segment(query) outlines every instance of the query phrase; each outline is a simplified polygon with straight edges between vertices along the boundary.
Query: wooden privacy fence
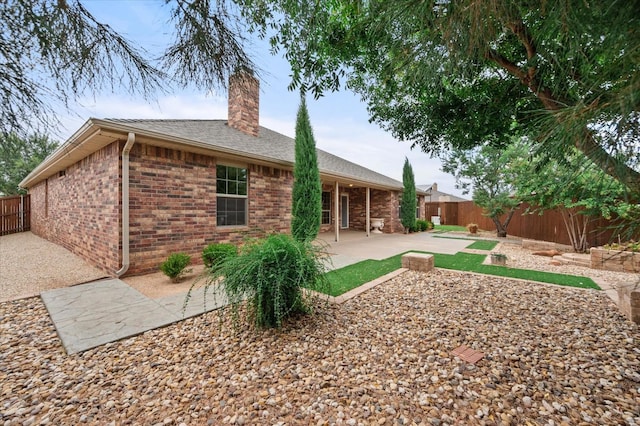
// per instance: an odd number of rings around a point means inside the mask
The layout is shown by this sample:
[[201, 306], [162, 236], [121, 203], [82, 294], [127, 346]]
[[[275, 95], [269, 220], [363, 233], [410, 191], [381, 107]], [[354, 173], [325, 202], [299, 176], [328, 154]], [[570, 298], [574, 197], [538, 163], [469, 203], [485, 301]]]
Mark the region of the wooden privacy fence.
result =
[[[571, 244], [562, 216], [558, 211], [551, 210], [545, 211], [543, 215], [535, 214], [524, 214], [529, 205], [523, 203], [515, 212], [507, 229], [507, 234], [524, 238], [553, 242], [566, 245]], [[427, 219], [440, 212], [441, 224], [465, 226], [470, 223], [477, 223], [480, 229], [495, 231], [496, 227], [492, 220], [482, 214], [483, 209], [470, 201], [464, 202], [440, 202], [426, 203]], [[608, 243], [614, 235], [613, 224], [605, 219], [599, 219], [590, 225], [588, 232], [588, 241], [591, 246], [598, 246]]]
[[30, 200], [30, 195], [23, 195], [4, 197], [0, 197], [0, 235], [4, 235], [31, 230], [30, 229], [30, 209], [31, 205]]

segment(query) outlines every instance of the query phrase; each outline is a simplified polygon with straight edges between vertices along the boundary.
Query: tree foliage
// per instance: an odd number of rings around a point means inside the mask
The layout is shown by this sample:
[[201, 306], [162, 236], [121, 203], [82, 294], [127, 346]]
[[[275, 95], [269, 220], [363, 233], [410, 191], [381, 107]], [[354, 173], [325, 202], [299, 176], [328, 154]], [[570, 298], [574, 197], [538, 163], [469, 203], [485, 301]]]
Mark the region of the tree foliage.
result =
[[282, 47], [293, 68], [292, 86], [310, 90], [319, 96], [323, 91], [339, 89], [343, 83], [359, 94], [368, 105], [371, 118], [398, 138], [420, 146], [426, 153], [435, 154], [450, 147], [466, 149], [488, 143], [507, 146], [510, 136], [530, 135], [539, 151], [552, 152], [556, 158], [562, 158], [576, 148], [601, 169], [621, 182], [632, 192], [640, 193], [640, 151], [637, 144], [640, 133], [640, 10], [638, 2], [621, 0], [606, 2], [591, 0], [536, 1], [530, 2], [495, 0], [482, 1], [398, 0], [304, 2], [245, 0], [260, 17], [254, 21], [266, 31], [273, 28], [272, 44], [275, 50]]
[[299, 241], [313, 241], [317, 236], [320, 228], [322, 207], [322, 188], [318, 166], [316, 146], [304, 96], [302, 96], [297, 116], [295, 132], [295, 151], [294, 180], [292, 194], [292, 214], [291, 231], [294, 238]]
[[172, 41], [159, 56], [131, 42], [112, 28], [108, 23], [98, 21], [79, 0], [9, 0], [0, 3], [0, 99], [2, 106], [0, 113], [0, 133], [21, 132], [36, 126], [51, 126], [57, 123], [55, 116], [59, 101], [68, 107], [71, 101], [84, 94], [94, 94], [104, 89], [113, 90], [117, 88], [148, 97], [155, 91], [176, 84], [181, 87], [192, 85], [204, 90], [225, 86], [229, 75], [239, 68], [255, 70], [255, 66], [246, 53], [246, 25], [235, 5], [227, 1], [164, 0], [170, 14], [169, 31], [173, 31]]
[[508, 226], [515, 211], [521, 201], [516, 195], [516, 187], [517, 179], [528, 166], [528, 157], [527, 146], [521, 141], [516, 141], [505, 149], [495, 147], [489, 144], [469, 150], [455, 149], [441, 156], [442, 160], [442, 170], [453, 175], [456, 180], [456, 187], [466, 194], [473, 188], [472, 198], [475, 204], [483, 208], [485, 215], [492, 219], [496, 227], [498, 237], [506, 237]]
[[[624, 185], [607, 175], [590, 161], [586, 161], [577, 151], [560, 161], [549, 161], [539, 157], [535, 158], [526, 171], [519, 174], [516, 181], [516, 185], [519, 199], [530, 203], [529, 213], [542, 213], [549, 210], [560, 211], [571, 243], [575, 252], [585, 252], [589, 249], [588, 234], [591, 230], [591, 225], [601, 218], [618, 221], [619, 225], [617, 234], [625, 240], [638, 235], [638, 225], [640, 217], [640, 205], [626, 198]], [[602, 228], [595, 231], [601, 232]]]
[[18, 184], [43, 160], [57, 148], [57, 142], [50, 140], [46, 135], [33, 134], [27, 137], [23, 138], [14, 133], [6, 135], [0, 134], [0, 196], [5, 195], [14, 195], [26, 192], [19, 190]]
[[401, 221], [406, 233], [414, 229], [416, 225], [416, 208], [417, 208], [415, 179], [411, 164], [409, 162], [408, 158], [405, 157], [405, 161], [403, 167], [403, 190], [400, 208], [401, 217]]

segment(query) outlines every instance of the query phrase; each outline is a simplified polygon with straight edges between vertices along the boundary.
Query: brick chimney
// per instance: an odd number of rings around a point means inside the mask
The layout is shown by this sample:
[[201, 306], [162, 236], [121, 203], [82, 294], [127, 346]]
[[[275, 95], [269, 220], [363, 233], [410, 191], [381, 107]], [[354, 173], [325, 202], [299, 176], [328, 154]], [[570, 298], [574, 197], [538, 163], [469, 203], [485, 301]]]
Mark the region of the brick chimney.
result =
[[234, 74], [229, 78], [228, 101], [228, 125], [233, 128], [252, 136], [258, 136], [259, 126], [259, 81], [252, 75], [245, 71], [241, 71]]
[[438, 191], [438, 187], [437, 183], [433, 183], [431, 187], [431, 190], [434, 191]]

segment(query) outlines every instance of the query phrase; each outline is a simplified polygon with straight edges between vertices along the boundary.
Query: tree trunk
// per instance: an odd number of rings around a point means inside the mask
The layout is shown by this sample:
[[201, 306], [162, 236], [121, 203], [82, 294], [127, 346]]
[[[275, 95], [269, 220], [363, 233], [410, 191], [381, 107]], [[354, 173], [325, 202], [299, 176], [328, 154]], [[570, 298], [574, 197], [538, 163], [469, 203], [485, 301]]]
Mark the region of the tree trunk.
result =
[[504, 223], [501, 222], [499, 217], [494, 216], [490, 217], [496, 226], [497, 233], [497, 237], [502, 238], [506, 238], [507, 234], [507, 229], [510, 222], [515, 212], [515, 209], [511, 209], [507, 215], [506, 219], [505, 219]]
[[[602, 170], [627, 187], [633, 194], [640, 194], [640, 172], [631, 167], [623, 161], [610, 154], [595, 140], [593, 131], [586, 127], [574, 137], [573, 145]], [[566, 101], [546, 87], [537, 77], [537, 68], [533, 65], [529, 65], [527, 69], [522, 67], [516, 62], [511, 60], [491, 48], [484, 55], [514, 76], [536, 96], [547, 111], [553, 114], [561, 110], [566, 105]], [[517, 19], [508, 26], [518, 38], [526, 51], [526, 63], [531, 63], [536, 54], [536, 44], [522, 19]], [[556, 121], [562, 126], [562, 119], [556, 114]]]

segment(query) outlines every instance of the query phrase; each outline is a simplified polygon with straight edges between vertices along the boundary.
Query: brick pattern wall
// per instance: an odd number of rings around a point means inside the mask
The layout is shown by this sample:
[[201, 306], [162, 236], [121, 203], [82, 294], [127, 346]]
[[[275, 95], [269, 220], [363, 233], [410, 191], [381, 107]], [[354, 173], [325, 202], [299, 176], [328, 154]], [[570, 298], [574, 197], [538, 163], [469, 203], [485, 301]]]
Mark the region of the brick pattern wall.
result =
[[366, 231], [366, 188], [346, 188], [341, 191], [349, 195], [349, 227], [353, 230], [359, 230]]
[[32, 219], [31, 229], [35, 234], [64, 247], [105, 271], [111, 274], [120, 268], [119, 248], [120, 238], [119, 172], [120, 168], [119, 153], [121, 146], [116, 142], [90, 155], [67, 169], [62, 177], [57, 174], [38, 184], [30, 189], [32, 204]]
[[383, 232], [388, 233], [403, 232], [403, 228], [400, 222], [399, 213], [399, 192], [395, 191], [386, 191], [371, 189], [371, 217], [384, 218], [385, 222]]
[[130, 204], [131, 218], [130, 229], [131, 241], [130, 245], [131, 267], [128, 274], [138, 274], [157, 271], [159, 265], [170, 253], [185, 252], [191, 255], [193, 264], [201, 263], [201, 251], [207, 245], [214, 242], [228, 242], [239, 243], [248, 237], [259, 237], [272, 232], [288, 232], [291, 218], [291, 200], [292, 172], [255, 165], [248, 166], [249, 193], [248, 202], [248, 225], [240, 227], [216, 227], [216, 168], [217, 158], [147, 145], [135, 144], [130, 155]]
[[[398, 218], [399, 192], [371, 189], [370, 192], [370, 218], [385, 218], [385, 225], [382, 231], [388, 233], [399, 232], [403, 232], [403, 228]], [[349, 197], [349, 229], [365, 231], [366, 225], [366, 188], [352, 188], [339, 186], [339, 192], [341, 195], [346, 193]], [[335, 185], [331, 184], [323, 184], [322, 190], [331, 192], [331, 225], [321, 225], [321, 232], [330, 232], [334, 231], [335, 213], [334, 199], [335, 195]]]
[[229, 78], [228, 103], [228, 125], [231, 127], [253, 136], [258, 136], [259, 128], [259, 83], [256, 78], [245, 73], [235, 74]]
[[426, 197], [421, 195], [422, 196], [418, 196], [418, 197], [419, 219], [424, 220], [429, 220], [431, 219], [426, 217], [426, 208], [425, 201]]
[[[160, 263], [171, 253], [182, 251], [191, 255], [195, 264], [201, 263], [201, 249], [212, 242], [227, 242], [240, 243], [248, 237], [260, 237], [273, 232], [289, 232], [291, 217], [291, 201], [293, 177], [292, 171], [257, 165], [248, 165], [249, 194], [248, 199], [248, 225], [240, 227], [216, 227], [216, 165], [218, 160], [214, 157], [136, 143], [130, 154], [130, 264], [128, 275], [156, 272]], [[120, 180], [120, 154], [125, 141], [119, 141], [106, 147], [68, 168], [64, 176], [54, 176], [31, 188], [32, 212], [32, 232], [63, 246], [112, 275], [121, 267]], [[385, 217], [384, 232], [403, 232], [398, 217], [398, 192], [371, 190], [371, 217]], [[349, 193], [350, 203], [350, 228], [364, 230], [366, 218], [366, 188], [342, 188], [338, 191]], [[323, 189], [332, 192], [332, 223], [335, 212], [333, 186], [324, 184]], [[333, 230], [333, 225], [324, 225], [323, 231]]]

